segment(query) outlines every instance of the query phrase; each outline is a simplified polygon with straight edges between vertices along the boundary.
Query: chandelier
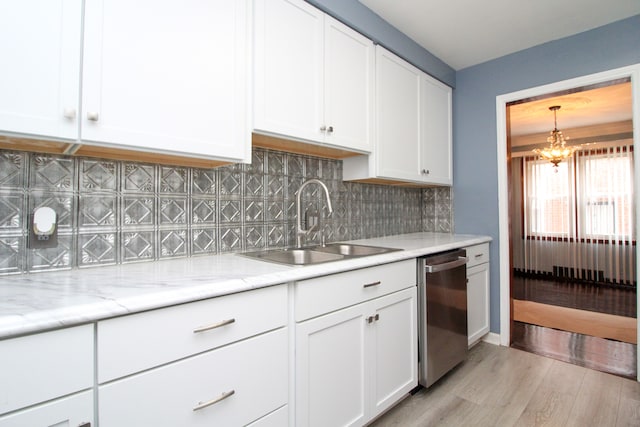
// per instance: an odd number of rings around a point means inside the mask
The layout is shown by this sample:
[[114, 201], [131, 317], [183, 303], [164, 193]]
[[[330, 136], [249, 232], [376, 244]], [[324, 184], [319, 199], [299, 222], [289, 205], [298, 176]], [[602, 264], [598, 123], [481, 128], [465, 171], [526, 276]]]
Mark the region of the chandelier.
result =
[[565, 139], [561, 131], [557, 127], [557, 111], [562, 107], [557, 105], [549, 107], [549, 110], [554, 111], [554, 129], [550, 132], [550, 136], [546, 140], [550, 144], [548, 147], [541, 149], [534, 149], [533, 152], [540, 156], [540, 157], [553, 163], [554, 167], [557, 168], [560, 162], [572, 156], [574, 152], [582, 148], [578, 145], [566, 147], [565, 143]]

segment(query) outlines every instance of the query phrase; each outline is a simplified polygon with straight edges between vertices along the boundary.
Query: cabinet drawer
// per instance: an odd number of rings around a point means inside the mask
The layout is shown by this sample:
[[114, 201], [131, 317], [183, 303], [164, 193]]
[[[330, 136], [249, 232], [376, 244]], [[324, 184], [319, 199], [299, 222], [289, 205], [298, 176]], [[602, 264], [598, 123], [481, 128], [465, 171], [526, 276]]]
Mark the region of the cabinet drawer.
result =
[[287, 307], [286, 286], [276, 286], [160, 309], [138, 314], [111, 319], [98, 323], [98, 382], [103, 383], [130, 374], [147, 369], [283, 326], [287, 320]]
[[247, 427], [281, 427], [289, 425], [288, 406], [284, 406], [279, 409], [248, 425]]
[[403, 261], [330, 275], [298, 282], [295, 287], [295, 320], [300, 321], [368, 300], [416, 285], [416, 259]]
[[94, 351], [93, 324], [76, 327], [0, 341], [0, 414], [93, 387], [93, 367]]
[[[101, 427], [141, 426], [236, 426], [245, 425], [285, 405], [288, 398], [288, 328], [278, 330], [242, 341], [99, 387], [99, 415]], [[230, 396], [201, 409], [193, 409], [221, 397], [226, 394]]]
[[75, 426], [80, 427], [89, 423], [93, 423], [94, 413], [93, 409], [94, 405], [93, 391], [86, 391], [77, 394], [49, 402], [4, 416], [0, 416], [0, 427], [21, 427], [30, 426], [41, 427], [50, 426], [54, 427]]
[[472, 267], [476, 265], [489, 262], [489, 243], [480, 244], [468, 247], [465, 248], [468, 259], [467, 268]]

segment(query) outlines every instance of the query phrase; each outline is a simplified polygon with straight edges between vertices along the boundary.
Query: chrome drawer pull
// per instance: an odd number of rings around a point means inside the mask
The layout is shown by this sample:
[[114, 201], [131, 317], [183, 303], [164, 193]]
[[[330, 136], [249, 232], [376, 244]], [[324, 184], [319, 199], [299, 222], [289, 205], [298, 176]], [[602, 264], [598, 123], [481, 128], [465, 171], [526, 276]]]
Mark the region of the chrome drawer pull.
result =
[[205, 408], [220, 402], [235, 394], [235, 390], [230, 390], [232, 391], [225, 392], [220, 395], [220, 396], [209, 401], [203, 402], [199, 402], [198, 405], [193, 408], [193, 411], [197, 411]]
[[202, 332], [207, 331], [221, 327], [235, 322], [235, 318], [230, 318], [232, 319], [223, 320], [219, 322], [212, 324], [198, 327], [193, 330], [193, 333], [198, 333]]
[[367, 283], [369, 284], [364, 284], [363, 287], [366, 288], [376, 286], [381, 284], [381, 281], [375, 281], [377, 282]]

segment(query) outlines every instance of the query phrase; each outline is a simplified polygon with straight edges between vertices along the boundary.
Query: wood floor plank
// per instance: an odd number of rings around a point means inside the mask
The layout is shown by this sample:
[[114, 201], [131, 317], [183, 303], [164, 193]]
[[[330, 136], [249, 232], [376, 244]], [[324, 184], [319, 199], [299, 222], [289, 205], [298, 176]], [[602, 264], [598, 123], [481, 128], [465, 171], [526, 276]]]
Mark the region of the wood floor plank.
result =
[[621, 394], [622, 384], [625, 380], [619, 377], [593, 370], [589, 370], [586, 374], [578, 395], [574, 404], [569, 418], [566, 424], [567, 427], [612, 426], [616, 425], [618, 414], [618, 410]]
[[635, 318], [607, 314], [550, 305], [529, 301], [513, 300], [513, 320], [553, 328], [604, 338], [612, 339], [629, 343], [637, 344], [637, 322]]
[[627, 380], [622, 383], [621, 395], [617, 418], [616, 427], [635, 427], [640, 426], [640, 383], [635, 381]]
[[515, 424], [519, 427], [558, 426], [565, 426], [585, 376], [587, 369], [555, 360], [547, 374], [527, 405], [524, 411]]
[[637, 372], [637, 346], [633, 344], [544, 327], [520, 322], [513, 322], [511, 347], [581, 366], [629, 378], [635, 379]]
[[530, 353], [510, 349], [508, 358], [502, 366], [493, 382], [488, 378], [484, 385], [491, 384], [489, 390], [485, 391], [486, 398], [482, 400], [482, 404], [494, 408], [498, 416], [495, 421], [495, 426], [511, 426], [518, 420], [549, 371], [554, 362], [550, 359], [542, 358]]
[[562, 362], [510, 348], [496, 346], [486, 343], [479, 343], [471, 352], [468, 360], [428, 389], [422, 389], [373, 422], [370, 427], [458, 427], [567, 426], [571, 427], [606, 426], [640, 426], [640, 383], [627, 379]]

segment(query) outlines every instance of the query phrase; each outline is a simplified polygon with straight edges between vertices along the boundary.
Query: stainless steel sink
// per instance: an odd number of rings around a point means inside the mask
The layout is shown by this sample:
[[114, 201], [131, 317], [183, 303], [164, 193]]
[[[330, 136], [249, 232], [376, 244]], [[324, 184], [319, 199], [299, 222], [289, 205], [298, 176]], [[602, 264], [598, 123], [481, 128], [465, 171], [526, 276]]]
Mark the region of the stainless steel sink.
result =
[[323, 252], [340, 254], [349, 257], [353, 257], [366, 256], [379, 254], [396, 251], [400, 249], [362, 245], [343, 243], [331, 243], [324, 246], [315, 247], [314, 250]]
[[278, 249], [254, 252], [244, 253], [238, 254], [240, 255], [261, 260], [292, 265], [309, 265], [344, 259], [343, 255], [335, 253], [317, 251], [309, 248], [305, 248], [301, 249]]
[[303, 248], [285, 249], [276, 249], [244, 253], [240, 253], [239, 255], [264, 261], [293, 265], [310, 265], [328, 262], [357, 257], [380, 254], [400, 250], [398, 249], [361, 245], [341, 243], [333, 243], [323, 246], [315, 246]]

